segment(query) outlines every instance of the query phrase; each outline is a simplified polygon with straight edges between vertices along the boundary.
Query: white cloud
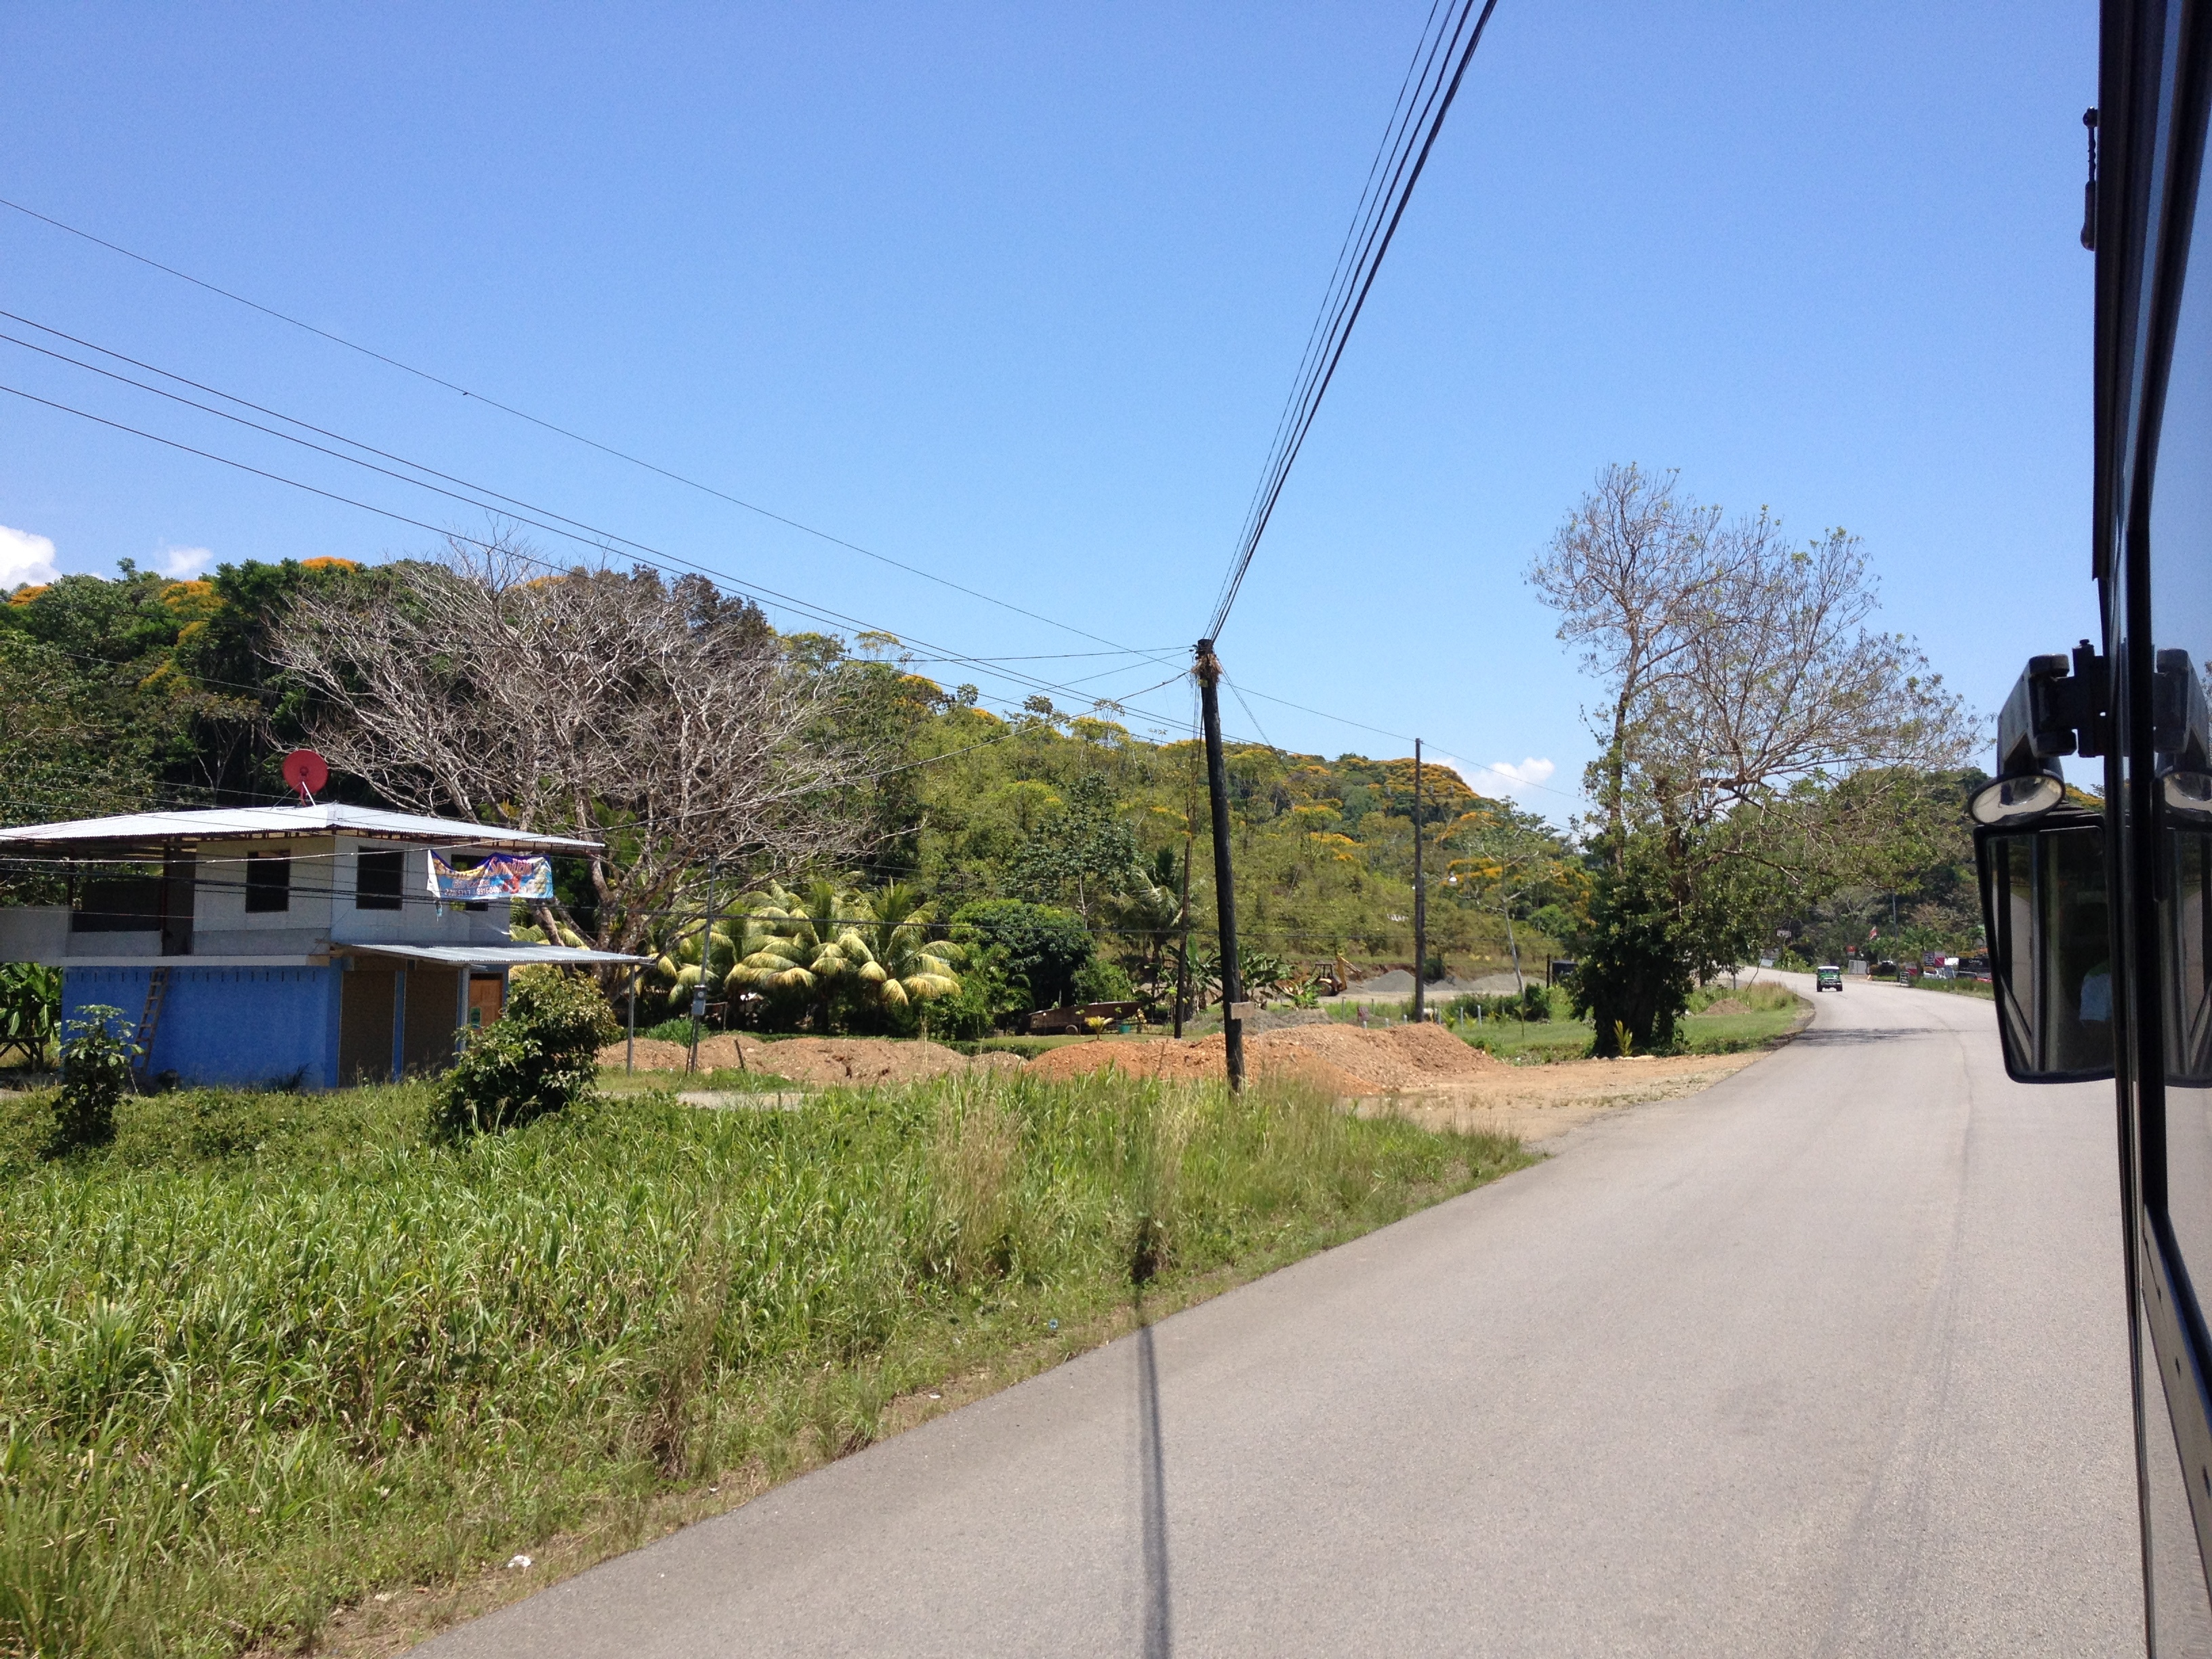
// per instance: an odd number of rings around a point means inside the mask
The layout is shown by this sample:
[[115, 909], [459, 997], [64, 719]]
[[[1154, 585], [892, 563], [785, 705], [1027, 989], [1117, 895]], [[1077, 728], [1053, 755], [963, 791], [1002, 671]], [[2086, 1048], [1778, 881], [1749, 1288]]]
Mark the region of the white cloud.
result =
[[4, 592], [23, 583], [41, 584], [57, 580], [59, 574], [53, 562], [56, 545], [50, 538], [0, 525], [0, 592]]
[[1549, 758], [1527, 757], [1520, 763], [1471, 763], [1448, 757], [1438, 757], [1442, 763], [1453, 768], [1475, 793], [1494, 798], [1503, 797], [1533, 805], [1536, 810], [1547, 810], [1540, 797], [1552, 796], [1556, 804], [1556, 793], [1546, 788], [1558, 768]]
[[213, 560], [211, 550], [204, 547], [179, 547], [163, 544], [161, 551], [162, 574], [173, 580], [187, 580], [199, 575]]

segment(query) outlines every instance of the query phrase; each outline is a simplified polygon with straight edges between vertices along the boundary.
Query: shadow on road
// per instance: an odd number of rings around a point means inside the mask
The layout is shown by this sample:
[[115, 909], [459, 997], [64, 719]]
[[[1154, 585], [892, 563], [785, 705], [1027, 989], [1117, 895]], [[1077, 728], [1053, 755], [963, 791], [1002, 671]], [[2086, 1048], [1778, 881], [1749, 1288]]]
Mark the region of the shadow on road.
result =
[[1793, 1046], [1852, 1046], [1879, 1042], [1913, 1040], [1956, 1035], [1944, 1028], [1917, 1027], [1869, 1027], [1837, 1029], [1808, 1029], [1792, 1039]]
[[1160, 1424], [1159, 1395], [1152, 1327], [1146, 1317], [1140, 1290], [1133, 1302], [1138, 1322], [1136, 1340], [1140, 1477], [1140, 1532], [1145, 1587], [1143, 1651], [1146, 1659], [1170, 1659], [1172, 1650], [1169, 1605], [1170, 1586], [1166, 1536], [1164, 1455]]

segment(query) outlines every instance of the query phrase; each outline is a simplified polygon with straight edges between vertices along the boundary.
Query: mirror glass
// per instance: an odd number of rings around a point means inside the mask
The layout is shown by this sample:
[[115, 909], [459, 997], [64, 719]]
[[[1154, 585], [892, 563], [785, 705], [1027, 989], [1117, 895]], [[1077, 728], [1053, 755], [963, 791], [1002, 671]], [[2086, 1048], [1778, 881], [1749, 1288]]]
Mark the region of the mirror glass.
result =
[[2165, 995], [2166, 1076], [2169, 1085], [2212, 1085], [2212, 984], [2208, 984], [2208, 963], [2212, 961], [2212, 830], [2169, 829], [2166, 835], [2168, 868], [2166, 902], [2161, 908], [2166, 970], [2162, 979]]
[[2112, 987], [2102, 820], [2082, 815], [2020, 830], [1982, 830], [1976, 839], [2004, 1055], [2008, 1073], [2021, 1081], [2075, 1081], [2111, 1076], [2112, 1069]]

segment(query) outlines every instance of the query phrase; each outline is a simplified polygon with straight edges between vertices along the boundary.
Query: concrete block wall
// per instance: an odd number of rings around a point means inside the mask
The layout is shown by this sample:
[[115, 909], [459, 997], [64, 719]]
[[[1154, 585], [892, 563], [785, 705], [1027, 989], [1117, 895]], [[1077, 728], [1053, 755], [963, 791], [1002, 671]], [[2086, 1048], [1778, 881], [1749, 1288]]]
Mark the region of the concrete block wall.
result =
[[[263, 1085], [297, 1079], [301, 1088], [337, 1086], [342, 969], [337, 967], [194, 967], [184, 957], [168, 962], [170, 979], [145, 1074], [174, 1071], [184, 1085]], [[115, 1007], [134, 1025], [143, 1018], [153, 967], [69, 968], [64, 975], [64, 1018], [77, 1018], [85, 1005], [102, 1004]]]

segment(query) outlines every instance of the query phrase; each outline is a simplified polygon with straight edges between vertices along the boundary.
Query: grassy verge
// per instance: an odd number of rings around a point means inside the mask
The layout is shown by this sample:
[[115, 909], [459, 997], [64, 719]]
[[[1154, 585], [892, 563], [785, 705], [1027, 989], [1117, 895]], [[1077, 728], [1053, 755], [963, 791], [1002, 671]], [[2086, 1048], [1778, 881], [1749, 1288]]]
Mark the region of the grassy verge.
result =
[[650, 1094], [704, 1091], [720, 1093], [747, 1092], [786, 1092], [805, 1089], [806, 1085], [771, 1073], [757, 1069], [710, 1068], [690, 1074], [645, 1071], [625, 1074], [619, 1066], [600, 1068], [599, 1086], [609, 1095], [622, 1098]]
[[1123, 1327], [1135, 1281], [1150, 1307], [1168, 1307], [1359, 1233], [1531, 1161], [1512, 1141], [1346, 1117], [1309, 1094], [1137, 1085], [1111, 1073], [1063, 1084], [966, 1079], [885, 1092], [827, 1091], [796, 1112], [698, 1112], [659, 1092], [633, 1094], [456, 1149], [428, 1141], [420, 1089], [364, 1090], [308, 1097], [208, 1091], [125, 1103], [115, 1145], [100, 1153], [43, 1162], [44, 1099], [0, 1101], [0, 1653], [218, 1655], [308, 1644], [340, 1610], [439, 1606], [422, 1588], [477, 1584], [517, 1553], [571, 1569], [912, 1421], [916, 1398], [1005, 1382]]
[[[1912, 988], [1994, 1000], [1994, 986], [1978, 981], [1964, 979], [1946, 981], [1929, 978], [1923, 978], [1911, 983], [1908, 988]], [[1872, 981], [1872, 982], [1894, 984], [1899, 982], [1893, 980]], [[1847, 985], [1853, 981], [1846, 980]]]
[[[1706, 987], [1693, 994], [1674, 1053], [1715, 1054], [1741, 1052], [1765, 1047], [1788, 1032], [1805, 1006], [1803, 1000], [1784, 986], [1757, 981], [1732, 989], [1722, 984]], [[1546, 1064], [1588, 1057], [1595, 1042], [1595, 1027], [1587, 1020], [1561, 1019], [1523, 1023], [1506, 1018], [1457, 1027], [1460, 1035], [1474, 1045], [1514, 1064]]]

